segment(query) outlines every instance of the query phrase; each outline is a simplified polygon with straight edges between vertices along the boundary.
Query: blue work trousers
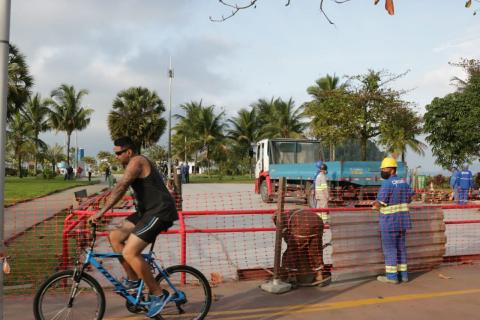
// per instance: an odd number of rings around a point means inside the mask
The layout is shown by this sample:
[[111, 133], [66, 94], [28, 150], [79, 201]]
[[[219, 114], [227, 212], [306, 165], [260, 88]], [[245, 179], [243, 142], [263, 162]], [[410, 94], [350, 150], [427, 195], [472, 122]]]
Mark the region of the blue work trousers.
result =
[[458, 204], [466, 204], [468, 201], [468, 195], [469, 189], [458, 188]]
[[385, 231], [387, 230], [381, 232], [383, 252], [385, 261], [386, 271], [386, 275], [388, 279], [393, 280], [398, 280], [398, 272], [401, 272], [402, 276], [406, 277], [407, 271], [407, 263], [406, 240], [406, 230], [392, 231]]

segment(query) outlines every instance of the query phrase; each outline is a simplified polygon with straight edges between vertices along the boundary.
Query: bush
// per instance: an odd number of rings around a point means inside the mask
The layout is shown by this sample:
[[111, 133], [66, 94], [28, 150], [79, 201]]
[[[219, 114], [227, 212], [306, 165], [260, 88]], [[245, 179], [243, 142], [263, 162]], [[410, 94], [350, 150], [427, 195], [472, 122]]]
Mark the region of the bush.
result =
[[57, 173], [51, 170], [53, 169], [47, 168], [43, 170], [43, 178], [46, 179], [51, 179], [55, 178], [57, 174], [55, 174]]
[[18, 172], [17, 169], [13, 168], [5, 168], [5, 175], [8, 176], [17, 176]]
[[434, 187], [439, 188], [448, 188], [449, 186], [449, 178], [439, 174], [440, 175], [433, 176], [429, 176], [427, 179], [427, 183], [426, 187], [429, 188], [430, 184], [433, 183]]

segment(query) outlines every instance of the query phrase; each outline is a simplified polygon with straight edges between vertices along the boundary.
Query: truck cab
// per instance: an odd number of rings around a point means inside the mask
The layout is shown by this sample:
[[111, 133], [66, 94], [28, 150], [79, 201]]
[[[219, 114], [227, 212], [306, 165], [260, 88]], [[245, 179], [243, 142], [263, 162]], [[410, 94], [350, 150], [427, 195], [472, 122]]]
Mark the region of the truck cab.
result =
[[320, 141], [316, 140], [300, 139], [284, 139], [264, 139], [259, 141], [256, 145], [255, 186], [255, 192], [261, 194], [263, 201], [270, 202], [275, 194], [279, 178], [284, 176], [287, 180], [287, 196], [296, 196], [304, 192], [306, 187], [311, 187], [311, 185], [316, 173], [315, 163], [323, 159], [323, 155]]
[[[314, 206], [314, 182], [317, 172], [316, 162], [324, 159], [321, 142], [317, 140], [299, 139], [263, 139], [256, 144], [255, 185], [255, 192], [259, 194], [264, 202], [271, 202], [276, 198], [280, 176], [287, 179], [286, 196], [304, 200], [312, 207]], [[375, 196], [382, 182], [380, 174], [380, 161], [326, 161], [328, 168], [327, 179], [329, 183], [331, 200], [337, 205], [368, 205]], [[407, 168], [403, 162], [398, 162], [397, 175], [401, 178], [406, 179]]]

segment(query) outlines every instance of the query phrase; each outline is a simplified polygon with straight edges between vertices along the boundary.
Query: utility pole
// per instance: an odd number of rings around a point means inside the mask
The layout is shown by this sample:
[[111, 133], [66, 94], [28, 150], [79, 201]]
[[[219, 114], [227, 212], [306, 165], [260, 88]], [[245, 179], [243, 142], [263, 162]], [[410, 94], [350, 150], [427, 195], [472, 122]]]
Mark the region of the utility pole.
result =
[[[10, 16], [11, 0], [0, 0], [0, 128], [0, 185], [1, 183], [0, 195], [0, 262], [5, 262], [6, 257], [4, 243], [4, 200], [5, 178], [5, 156], [6, 134], [7, 101], [8, 85], [8, 66], [9, 46], [10, 24]], [[0, 263], [0, 320], [4, 320], [4, 289], [3, 285], [4, 281], [3, 267], [3, 263]]]
[[169, 81], [169, 103], [168, 134], [168, 178], [169, 180], [172, 176], [172, 161], [171, 140], [171, 125], [172, 117], [171, 119], [172, 105], [172, 83], [174, 75], [173, 68], [172, 70], [172, 66], [171, 55], [170, 57], [170, 61], [168, 73]]

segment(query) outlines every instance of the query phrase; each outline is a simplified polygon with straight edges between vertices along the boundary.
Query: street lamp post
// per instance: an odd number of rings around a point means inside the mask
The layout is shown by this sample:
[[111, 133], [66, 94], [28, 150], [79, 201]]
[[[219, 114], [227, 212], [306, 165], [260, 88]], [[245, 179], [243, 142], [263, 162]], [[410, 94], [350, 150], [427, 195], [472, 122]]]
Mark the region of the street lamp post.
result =
[[[4, 176], [5, 168], [5, 156], [6, 134], [7, 99], [8, 85], [8, 62], [9, 48], [10, 26], [10, 16], [11, 0], [0, 0], [0, 182], [1, 186], [0, 191], [0, 260], [2, 263], [5, 256], [4, 237], [4, 209], [3, 205], [4, 201], [4, 194], [5, 180]], [[1, 264], [0, 264], [0, 320], [3, 319], [4, 315], [3, 269]]]
[[169, 81], [169, 100], [168, 131], [168, 178], [172, 177], [171, 167], [172, 169], [172, 161], [171, 140], [171, 125], [172, 117], [171, 119], [172, 105], [172, 83], [174, 75], [172, 65], [171, 58], [170, 56], [170, 61], [168, 73]]

